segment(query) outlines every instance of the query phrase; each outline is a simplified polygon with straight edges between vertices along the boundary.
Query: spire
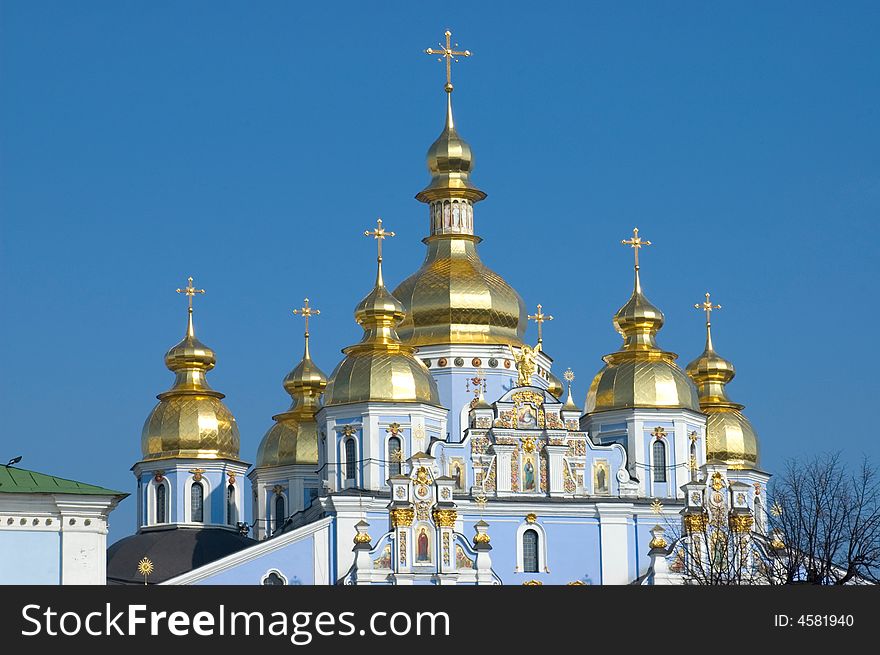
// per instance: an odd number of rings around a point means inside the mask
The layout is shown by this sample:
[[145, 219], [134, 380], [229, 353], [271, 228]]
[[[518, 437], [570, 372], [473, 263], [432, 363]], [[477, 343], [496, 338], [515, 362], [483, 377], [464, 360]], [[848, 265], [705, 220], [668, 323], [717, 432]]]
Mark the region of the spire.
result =
[[214, 351], [199, 341], [195, 336], [193, 312], [193, 300], [196, 295], [205, 294], [205, 289], [198, 289], [193, 286], [193, 278], [189, 276], [187, 286], [176, 290], [187, 297], [188, 303], [187, 326], [184, 338], [166, 353], [165, 360], [167, 368], [176, 374], [176, 379], [171, 389], [158, 397], [162, 398], [168, 395], [191, 394], [212, 395], [222, 399], [222, 394], [211, 389], [206, 379], [206, 373], [216, 365], [216, 357]]
[[721, 305], [712, 304], [710, 293], [706, 292], [705, 301], [694, 305], [694, 308], [706, 312], [706, 343], [703, 353], [686, 367], [687, 372], [694, 381], [698, 390], [701, 408], [713, 407], [737, 409], [742, 409], [742, 405], [731, 402], [727, 395], [725, 387], [735, 376], [735, 368], [733, 364], [719, 355], [715, 352], [711, 332], [711, 312], [721, 309]]
[[165, 364], [175, 375], [174, 383], [169, 390], [158, 395], [159, 402], [145, 422], [141, 437], [141, 449], [144, 460], [180, 458], [191, 458], [239, 460], [240, 438], [235, 418], [221, 400], [225, 395], [210, 388], [206, 378], [207, 372], [214, 368], [216, 361], [215, 352], [195, 337], [193, 302], [194, 297], [205, 293], [204, 289], [196, 289], [190, 276], [187, 287], [176, 290], [188, 298], [187, 326], [184, 338], [165, 353]]
[[323, 402], [327, 406], [359, 402], [421, 402], [440, 407], [439, 394], [436, 383], [424, 363], [413, 355], [415, 348], [401, 342], [396, 329], [406, 315], [403, 304], [385, 287], [382, 272], [382, 242], [395, 234], [384, 229], [381, 219], [377, 219], [377, 228], [362, 233], [377, 240], [377, 273], [374, 288], [355, 308], [355, 318], [364, 331], [361, 341], [342, 350], [346, 356], [334, 369], [324, 393]]
[[382, 270], [382, 244], [384, 239], [394, 237], [395, 233], [384, 229], [381, 219], [377, 219], [377, 227], [372, 230], [364, 230], [364, 236], [373, 237], [377, 242], [377, 271], [376, 280], [373, 290], [359, 303], [355, 310], [355, 319], [366, 330], [360, 344], [351, 348], [358, 348], [366, 344], [399, 344], [399, 338], [396, 332], [396, 326], [405, 318], [405, 311], [403, 305], [385, 288]]
[[469, 144], [459, 136], [455, 128], [452, 105], [452, 62], [459, 62], [459, 57], [470, 57], [472, 53], [467, 50], [456, 50], [458, 45], [451, 42], [451, 32], [447, 30], [445, 34], [445, 44], [439, 43], [440, 49], [428, 48], [425, 53], [433, 56], [439, 54], [438, 61], [445, 62], [446, 70], [446, 111], [444, 129], [428, 151], [427, 162], [432, 178], [431, 183], [416, 196], [418, 200], [432, 205], [432, 218], [438, 210], [442, 215], [443, 207], [434, 205], [438, 201], [457, 199], [462, 201], [454, 221], [451, 206], [445, 224], [441, 218], [439, 226], [432, 220], [432, 235], [451, 232], [454, 227], [457, 233], [473, 234], [470, 203], [484, 199], [487, 195], [472, 185], [468, 179], [473, 165], [473, 155]]
[[310, 419], [318, 409], [320, 396], [327, 384], [326, 376], [311, 359], [309, 348], [310, 333], [309, 328], [309, 321], [311, 317], [320, 315], [320, 310], [310, 306], [309, 299], [305, 298], [302, 308], [291, 310], [294, 315], [302, 316], [305, 324], [304, 339], [304, 351], [302, 359], [297, 365], [285, 378], [283, 384], [285, 389], [292, 398], [292, 404], [286, 413], [307, 414]]
[[573, 399], [572, 390], [572, 383], [575, 379], [575, 375], [571, 368], [567, 368], [563, 375], [563, 376], [567, 383], [568, 393], [566, 401], [563, 407], [563, 411], [580, 411]]
[[664, 320], [663, 313], [646, 298], [643, 292], [640, 279], [639, 253], [641, 248], [652, 245], [650, 241], [644, 240], [640, 237], [638, 228], [633, 228], [633, 238], [621, 241], [622, 245], [630, 246], [634, 251], [634, 290], [629, 300], [616, 314], [614, 318], [615, 327], [624, 339], [623, 351], [659, 351], [655, 341], [656, 334], [662, 327]]

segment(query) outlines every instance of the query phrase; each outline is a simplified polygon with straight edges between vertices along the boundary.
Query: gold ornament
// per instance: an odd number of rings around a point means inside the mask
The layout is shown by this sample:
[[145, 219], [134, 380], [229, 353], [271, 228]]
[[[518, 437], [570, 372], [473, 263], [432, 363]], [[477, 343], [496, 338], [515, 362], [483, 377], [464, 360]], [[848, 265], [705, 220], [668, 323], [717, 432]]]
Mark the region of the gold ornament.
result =
[[[138, 573], [144, 577], [144, 585], [148, 584], [147, 583], [147, 577], [152, 574], [154, 570], [154, 566], [152, 561], [149, 558], [145, 557], [138, 562], [137, 569]], [[191, 277], [190, 280], [191, 283]]]
[[188, 471], [193, 474], [193, 481], [197, 482], [201, 481], [206, 470], [199, 468], [195, 468]]
[[457, 519], [457, 514], [456, 510], [448, 509], [438, 509], [434, 508], [432, 515], [435, 524], [441, 527], [454, 527]]
[[655, 498], [651, 504], [651, 509], [653, 513], [657, 514], [661, 514], [663, 509], [663, 504], [659, 499]]
[[395, 508], [390, 511], [390, 515], [392, 527], [407, 527], [411, 525], [413, 521], [415, 513], [414, 509], [410, 508]]
[[538, 340], [538, 344], [541, 345], [543, 340], [542, 335], [542, 324], [546, 321], [550, 321], [554, 320], [554, 317], [550, 315], [545, 315], [542, 311], [542, 305], [537, 303], [537, 310], [536, 314], [527, 316], [528, 320], [533, 320], [537, 324]]
[[451, 65], [453, 61], [458, 63], [458, 57], [470, 57], [472, 53], [468, 50], [456, 51], [452, 47], [458, 47], [457, 43], [453, 44], [451, 41], [451, 33], [448, 29], [445, 33], [445, 38], [446, 42], [445, 46], [440, 42], [440, 49], [427, 48], [424, 53], [431, 55], [441, 55], [437, 60], [442, 62], [445, 58], [446, 72], [446, 82], [445, 89], [447, 93], [451, 93], [453, 89], [451, 78]]
[[520, 387], [531, 386], [531, 379], [535, 371], [536, 366], [535, 362], [537, 353], [541, 351], [541, 344], [539, 343], [533, 348], [525, 344], [521, 346], [519, 355], [516, 354], [510, 345], [507, 346], [516, 364], [518, 373], [518, 378], [517, 385]]
[[528, 524], [533, 524], [537, 522], [537, 515], [534, 513], [530, 513], [526, 515], [525, 519]]
[[686, 514], [684, 517], [684, 525], [687, 533], [700, 532], [705, 532], [709, 519], [707, 514], [705, 513], [691, 514]]
[[738, 533], [750, 532], [754, 522], [752, 516], [747, 514], [742, 514], [740, 515], [731, 515], [729, 518], [729, 526], [732, 531]]
[[531, 579], [533, 580], [526, 581], [522, 583], [522, 586], [543, 586], [543, 582], [537, 580]]
[[353, 540], [355, 544], [363, 544], [367, 543], [368, 545], [371, 541], [371, 537], [368, 533], [364, 532], [365, 533], [357, 533]]

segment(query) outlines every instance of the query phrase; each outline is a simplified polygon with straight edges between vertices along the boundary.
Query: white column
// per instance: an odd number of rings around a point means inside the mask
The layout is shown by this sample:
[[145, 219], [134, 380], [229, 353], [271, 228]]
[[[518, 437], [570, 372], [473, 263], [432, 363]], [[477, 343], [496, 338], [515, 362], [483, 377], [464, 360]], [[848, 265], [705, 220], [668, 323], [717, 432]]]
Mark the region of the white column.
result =
[[599, 514], [601, 541], [601, 561], [602, 585], [623, 585], [632, 582], [632, 572], [630, 567], [628, 542], [631, 530], [629, 523], [633, 508], [632, 504], [615, 504], [597, 503], [596, 507]]
[[509, 445], [494, 444], [493, 449], [496, 454], [496, 492], [511, 492], [511, 459], [515, 446]]
[[548, 455], [549, 477], [549, 489], [550, 495], [562, 495], [564, 492], [564, 475], [563, 468], [565, 465], [564, 456], [568, 449], [567, 445], [546, 445], [545, 449]]

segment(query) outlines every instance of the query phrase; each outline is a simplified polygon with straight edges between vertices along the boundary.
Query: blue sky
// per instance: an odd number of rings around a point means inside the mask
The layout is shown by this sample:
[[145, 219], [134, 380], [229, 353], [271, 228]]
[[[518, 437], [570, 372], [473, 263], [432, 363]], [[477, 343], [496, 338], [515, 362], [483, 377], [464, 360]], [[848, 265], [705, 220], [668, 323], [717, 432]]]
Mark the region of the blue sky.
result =
[[[313, 357], [328, 374], [345, 346], [361, 337], [351, 311], [371, 285], [375, 246], [359, 235], [380, 215], [399, 236], [386, 245], [387, 280], [396, 285], [423, 259], [427, 209], [412, 198], [428, 181], [423, 154], [443, 126], [443, 66], [421, 52], [441, 39], [446, 28], [475, 55], [455, 69], [457, 125], [476, 153], [475, 183], [490, 195], [474, 213], [483, 259], [521, 292], [531, 309], [538, 301], [557, 318], [545, 328], [546, 347], [560, 368], [573, 367], [581, 401], [603, 355], [619, 347], [610, 318], [631, 292], [631, 253], [618, 244], [636, 224], [655, 245], [642, 255], [645, 292], [667, 315], [659, 342], [686, 363], [703, 349], [703, 316], [692, 307], [708, 289], [724, 307], [713, 321], [717, 350], [736, 364], [739, 374], [729, 389], [759, 430], [764, 468], [778, 471], [786, 457], [842, 447], [850, 458], [880, 453], [869, 423], [877, 404], [880, 355], [870, 346], [877, 332], [878, 237], [873, 231], [880, 209], [879, 4], [864, 2], [678, 2], [528, 3], [60, 2], [4, 0], [0, 5], [0, 331], [0, 458], [24, 455], [23, 466], [130, 491], [143, 420], [172, 379], [161, 358], [185, 331], [185, 301], [173, 292], [190, 275], [209, 292], [197, 301], [197, 333], [219, 356], [210, 378], [240, 422], [243, 459], [253, 461], [260, 438], [289, 400], [279, 383], [300, 357], [302, 322], [289, 314], [307, 294], [323, 313], [313, 324]], [[113, 540], [135, 529], [132, 498], [113, 514]]]

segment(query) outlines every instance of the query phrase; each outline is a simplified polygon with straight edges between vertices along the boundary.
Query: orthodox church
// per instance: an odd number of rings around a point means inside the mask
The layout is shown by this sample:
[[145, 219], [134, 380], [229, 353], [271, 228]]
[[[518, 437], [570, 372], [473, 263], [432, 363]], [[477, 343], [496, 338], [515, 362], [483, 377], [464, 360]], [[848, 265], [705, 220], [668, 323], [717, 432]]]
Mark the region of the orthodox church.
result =
[[[470, 53], [456, 50], [447, 31], [445, 47], [426, 51], [446, 62], [445, 124], [426, 156], [431, 181], [415, 197], [427, 206], [426, 257], [421, 267], [391, 291], [383, 275], [383, 248], [393, 243], [381, 221], [364, 233], [378, 245], [375, 281], [353, 313], [362, 333], [327, 377], [309, 353], [310, 319], [320, 313], [306, 300], [298, 312], [305, 321], [303, 357], [282, 382], [292, 404], [275, 415], [259, 446], [254, 467], [241, 460], [241, 440], [235, 419], [206, 377], [217, 361], [216, 353], [196, 337], [192, 300], [203, 291], [190, 283], [179, 291], [189, 299], [185, 336], [164, 357], [175, 379], [144, 422], [141, 459], [131, 467], [137, 482], [137, 531], [108, 548], [107, 582], [144, 584], [145, 574], [138, 562], [149, 560], [151, 584], [454, 584], [677, 584], [683, 557], [706, 556], [676, 549], [663, 533], [680, 528], [679, 544], [717, 518], [745, 536], [762, 530], [768, 475], [759, 468], [757, 436], [741, 406], [727, 397], [726, 385], [735, 377], [734, 365], [716, 353], [711, 333], [712, 298], [695, 306], [707, 312], [704, 352], [685, 368], [657, 341], [665, 316], [644, 294], [639, 255], [648, 242], [636, 230], [622, 242], [634, 252], [633, 292], [612, 318], [622, 342], [592, 379], [582, 407], [574, 399], [570, 369], [559, 378], [543, 342], [542, 324], [552, 319], [539, 304], [531, 316], [521, 295], [480, 259], [475, 208], [487, 195], [472, 181], [473, 153], [453, 122], [451, 62]], [[524, 341], [529, 319], [538, 323], [537, 344]]]

